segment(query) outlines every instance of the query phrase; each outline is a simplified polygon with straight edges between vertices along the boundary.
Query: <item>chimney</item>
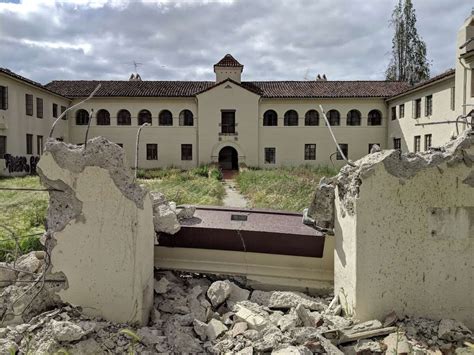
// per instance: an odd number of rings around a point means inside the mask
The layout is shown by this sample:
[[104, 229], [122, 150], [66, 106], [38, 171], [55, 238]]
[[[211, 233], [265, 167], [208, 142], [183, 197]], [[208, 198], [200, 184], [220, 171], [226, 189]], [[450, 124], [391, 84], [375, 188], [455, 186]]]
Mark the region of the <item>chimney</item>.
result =
[[135, 75], [132, 73], [129, 79], [129, 81], [134, 81], [135, 79]]
[[323, 81], [327, 81], [327, 78], [325, 74], [323, 74], [323, 78], [322, 76]]

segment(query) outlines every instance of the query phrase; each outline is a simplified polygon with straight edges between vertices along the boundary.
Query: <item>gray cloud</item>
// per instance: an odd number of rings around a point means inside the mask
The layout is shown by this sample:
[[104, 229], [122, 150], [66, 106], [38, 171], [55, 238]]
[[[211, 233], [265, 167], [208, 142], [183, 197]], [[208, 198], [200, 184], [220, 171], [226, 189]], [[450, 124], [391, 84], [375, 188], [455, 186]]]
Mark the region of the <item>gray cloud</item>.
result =
[[[0, 4], [0, 65], [30, 78], [44, 83], [54, 79], [127, 79], [133, 69], [131, 62], [135, 60], [144, 64], [138, 70], [145, 80], [214, 80], [212, 65], [227, 53], [232, 53], [244, 66], [244, 80], [301, 80], [306, 76], [313, 78], [318, 73], [326, 73], [330, 79], [382, 79], [390, 56], [392, 32], [388, 22], [395, 0], [303, 0], [299, 1], [247, 0], [222, 2], [193, 0], [182, 2], [133, 1], [129, 3], [89, 4], [84, 0], [71, 0], [59, 2], [48, 0], [38, 6], [40, 0], [27, 0], [19, 4]], [[472, 9], [468, 1], [458, 0], [415, 1], [419, 32], [426, 42], [434, 74], [454, 66], [456, 32]]]

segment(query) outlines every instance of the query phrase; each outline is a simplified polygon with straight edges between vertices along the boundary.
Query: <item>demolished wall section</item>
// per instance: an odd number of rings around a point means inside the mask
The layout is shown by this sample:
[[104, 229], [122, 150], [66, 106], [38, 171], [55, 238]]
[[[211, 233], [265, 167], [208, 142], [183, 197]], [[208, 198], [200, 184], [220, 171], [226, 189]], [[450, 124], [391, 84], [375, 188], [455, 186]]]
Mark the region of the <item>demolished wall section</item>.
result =
[[463, 136], [441, 148], [427, 153], [401, 155], [396, 151], [385, 151], [369, 155], [356, 162], [356, 167], [345, 166], [337, 178], [336, 199], [335, 289], [345, 296], [349, 308], [353, 308], [356, 317], [362, 320], [381, 317], [394, 309], [399, 314], [437, 318], [455, 318], [474, 328], [472, 288], [474, 280], [474, 187], [469, 183], [474, 167], [474, 136], [466, 132]]
[[121, 148], [103, 138], [99, 137], [89, 141], [86, 147], [73, 146], [52, 140], [48, 141], [45, 151], [38, 168], [42, 182], [48, 187], [60, 190], [50, 192], [50, 207], [48, 213], [48, 232], [52, 233], [53, 242], [49, 251], [51, 255], [52, 273], [63, 273], [67, 281], [67, 286], [58, 293], [64, 302], [82, 306], [87, 315], [97, 315], [116, 322], [146, 323], [153, 300], [153, 255], [154, 235], [152, 203], [147, 191], [136, 184], [132, 175], [124, 160], [123, 152]]

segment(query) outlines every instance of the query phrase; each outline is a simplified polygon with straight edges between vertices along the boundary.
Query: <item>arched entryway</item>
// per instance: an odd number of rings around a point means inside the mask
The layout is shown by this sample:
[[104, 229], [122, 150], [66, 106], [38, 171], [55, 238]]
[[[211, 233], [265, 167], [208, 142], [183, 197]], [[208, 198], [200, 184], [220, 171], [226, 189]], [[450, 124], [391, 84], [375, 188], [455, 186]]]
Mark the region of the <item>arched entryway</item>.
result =
[[219, 152], [218, 163], [219, 161], [219, 167], [223, 170], [238, 170], [238, 154], [236, 149], [232, 147], [228, 146], [222, 148]]

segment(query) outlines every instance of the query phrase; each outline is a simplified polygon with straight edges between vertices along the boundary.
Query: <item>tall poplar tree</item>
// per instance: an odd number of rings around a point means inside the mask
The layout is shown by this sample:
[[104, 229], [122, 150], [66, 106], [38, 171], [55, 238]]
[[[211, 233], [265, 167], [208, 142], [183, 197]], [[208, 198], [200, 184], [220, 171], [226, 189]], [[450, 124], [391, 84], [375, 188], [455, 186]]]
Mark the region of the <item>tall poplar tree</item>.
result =
[[411, 0], [399, 0], [393, 11], [390, 23], [394, 28], [395, 32], [392, 42], [392, 57], [386, 72], [386, 80], [392, 80], [407, 81], [413, 84], [429, 78], [430, 74], [429, 63], [426, 56], [426, 44], [417, 33], [415, 9]]

